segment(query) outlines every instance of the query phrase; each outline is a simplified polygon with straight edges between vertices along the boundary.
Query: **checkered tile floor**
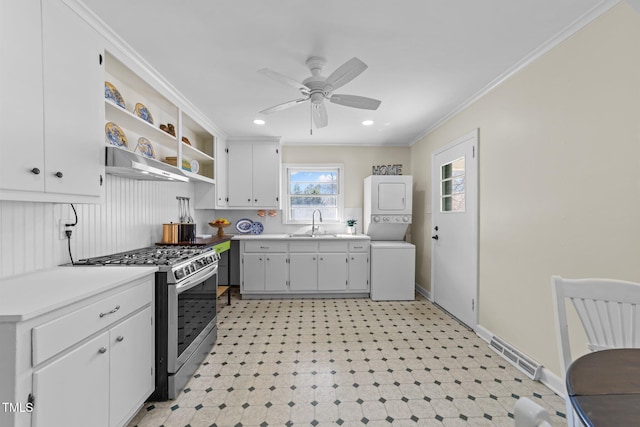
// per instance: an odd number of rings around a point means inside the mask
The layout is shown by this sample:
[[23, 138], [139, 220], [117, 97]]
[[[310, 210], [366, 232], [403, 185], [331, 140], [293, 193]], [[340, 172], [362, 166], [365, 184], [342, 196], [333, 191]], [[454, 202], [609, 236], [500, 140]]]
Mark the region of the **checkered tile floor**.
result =
[[366, 299], [319, 299], [241, 300], [235, 291], [231, 306], [226, 306], [226, 295], [219, 300], [218, 341], [194, 377], [176, 400], [167, 402], [148, 402], [131, 422], [129, 427], [280, 426], [367, 425], [424, 426], [514, 426], [513, 409], [518, 397], [527, 396], [550, 411], [554, 427], [566, 425], [563, 400], [541, 384], [530, 380], [488, 348], [487, 344], [424, 298], [409, 302], [377, 302]]

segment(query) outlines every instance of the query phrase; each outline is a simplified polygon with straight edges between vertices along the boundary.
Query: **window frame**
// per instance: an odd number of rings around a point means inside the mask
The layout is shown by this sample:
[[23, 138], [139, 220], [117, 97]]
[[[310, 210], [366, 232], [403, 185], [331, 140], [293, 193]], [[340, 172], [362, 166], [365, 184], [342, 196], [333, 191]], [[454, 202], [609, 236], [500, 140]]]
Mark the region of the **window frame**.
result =
[[324, 219], [323, 224], [339, 224], [344, 222], [344, 164], [329, 163], [325, 164], [309, 164], [290, 163], [282, 165], [282, 209], [283, 213], [282, 218], [283, 224], [295, 224], [308, 225], [313, 222], [310, 220], [291, 220], [291, 199], [289, 174], [291, 170], [306, 172], [330, 171], [337, 171], [337, 182], [338, 194], [336, 195], [337, 205], [337, 220], [332, 220]]

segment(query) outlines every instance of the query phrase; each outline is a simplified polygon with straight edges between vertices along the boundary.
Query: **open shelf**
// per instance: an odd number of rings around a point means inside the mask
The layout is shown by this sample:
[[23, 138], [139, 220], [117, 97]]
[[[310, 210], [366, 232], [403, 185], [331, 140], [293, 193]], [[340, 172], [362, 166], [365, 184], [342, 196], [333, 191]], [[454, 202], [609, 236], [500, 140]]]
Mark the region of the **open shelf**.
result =
[[[133, 71], [111, 53], [105, 52], [105, 80], [114, 85], [124, 99], [126, 109], [105, 98], [105, 119], [120, 126], [126, 135], [130, 151], [134, 151], [140, 137], [146, 137], [153, 145], [157, 161], [162, 161], [168, 157], [177, 157], [177, 165], [182, 165], [183, 161], [197, 161], [199, 165], [198, 174], [182, 169], [190, 179], [214, 184], [215, 150], [215, 136], [193, 117], [182, 110], [180, 106], [168, 100], [161, 90], [155, 88], [148, 82]], [[146, 106], [153, 118], [153, 124], [138, 117], [134, 112], [137, 102]], [[161, 124], [174, 124], [176, 137], [159, 128]], [[182, 138], [188, 139], [190, 145], [183, 142]]]

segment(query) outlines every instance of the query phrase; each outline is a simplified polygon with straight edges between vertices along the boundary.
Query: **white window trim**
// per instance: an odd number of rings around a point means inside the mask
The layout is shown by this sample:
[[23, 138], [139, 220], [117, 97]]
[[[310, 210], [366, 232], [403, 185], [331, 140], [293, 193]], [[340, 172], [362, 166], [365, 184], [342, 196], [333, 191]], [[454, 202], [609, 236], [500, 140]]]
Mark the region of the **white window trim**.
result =
[[325, 220], [324, 224], [339, 224], [344, 222], [344, 164], [282, 164], [282, 200], [282, 207], [283, 213], [282, 218], [283, 224], [311, 224], [311, 221], [301, 220], [290, 220], [290, 200], [289, 196], [290, 186], [288, 169], [298, 169], [310, 171], [321, 171], [329, 169], [338, 169], [338, 193], [337, 198], [338, 210], [337, 214], [338, 220]]

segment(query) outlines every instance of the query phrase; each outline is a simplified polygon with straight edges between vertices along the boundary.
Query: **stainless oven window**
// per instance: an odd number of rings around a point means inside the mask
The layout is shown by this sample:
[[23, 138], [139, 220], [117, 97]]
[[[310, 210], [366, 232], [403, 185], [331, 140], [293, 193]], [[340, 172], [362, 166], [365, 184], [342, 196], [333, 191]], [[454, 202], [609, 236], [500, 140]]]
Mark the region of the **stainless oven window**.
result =
[[180, 357], [193, 341], [197, 339], [200, 334], [216, 317], [217, 283], [217, 276], [215, 275], [204, 281], [178, 294], [177, 333], [177, 356]]

